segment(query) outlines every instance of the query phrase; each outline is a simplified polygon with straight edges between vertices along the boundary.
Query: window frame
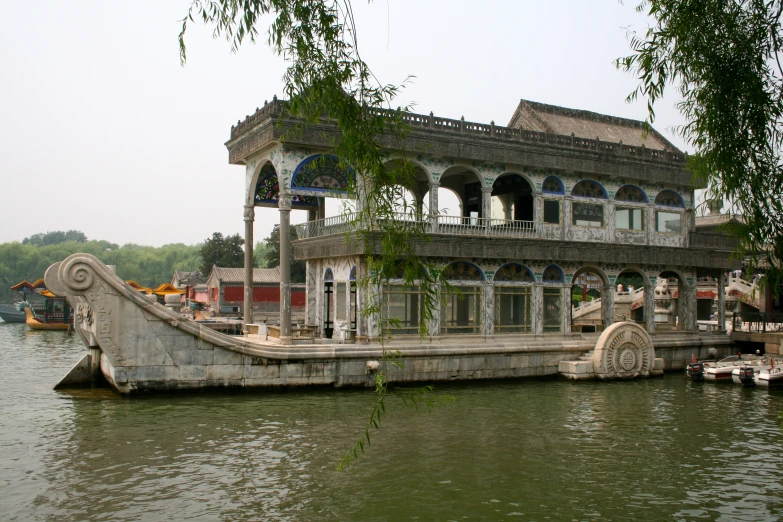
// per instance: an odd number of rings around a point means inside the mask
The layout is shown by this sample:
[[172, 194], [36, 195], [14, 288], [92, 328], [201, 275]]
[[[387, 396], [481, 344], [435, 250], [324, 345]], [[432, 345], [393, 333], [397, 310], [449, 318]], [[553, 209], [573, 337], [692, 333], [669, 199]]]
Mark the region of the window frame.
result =
[[[617, 206], [616, 204], [615, 209], [615, 230], [621, 230], [635, 232], [646, 232], [646, 224], [645, 207], [641, 206], [631, 206], [625, 205]], [[637, 210], [641, 212], [641, 217], [640, 222], [642, 227], [638, 229], [634, 228], [628, 228], [620, 227], [617, 222], [618, 214], [619, 211], [625, 211], [623, 210], [632, 211]], [[629, 225], [631, 221], [629, 218]]]
[[[656, 208], [655, 213], [655, 230], [657, 234], [663, 234], [673, 236], [683, 236], [683, 222], [684, 212], [673, 212], [667, 209], [672, 208], [677, 208], [675, 207], [667, 207], [664, 209]], [[665, 230], [661, 231], [660, 229], [659, 214], [661, 213], [675, 215], [679, 216], [679, 232], [674, 232]]]
[[[550, 225], [562, 225], [563, 220], [562, 217], [562, 198], [543, 198], [542, 213], [543, 223]], [[558, 221], [555, 223], [546, 221], [546, 207], [547, 203], [557, 203], [558, 207], [557, 216], [558, 214]]]
[[[496, 332], [521, 333], [533, 333], [533, 284], [523, 285], [496, 284], [494, 288], [495, 307], [494, 328]], [[523, 312], [524, 317], [522, 321], [528, 323], [520, 325], [516, 324], [504, 325], [501, 324], [501, 307], [503, 295], [509, 295], [514, 296], [519, 295], [523, 295], [527, 297], [526, 311]]]

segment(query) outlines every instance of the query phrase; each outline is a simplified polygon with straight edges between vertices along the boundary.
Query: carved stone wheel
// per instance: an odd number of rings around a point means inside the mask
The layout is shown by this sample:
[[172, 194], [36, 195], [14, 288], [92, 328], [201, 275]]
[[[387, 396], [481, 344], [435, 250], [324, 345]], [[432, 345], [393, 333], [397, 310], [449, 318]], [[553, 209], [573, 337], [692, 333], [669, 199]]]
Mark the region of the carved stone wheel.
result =
[[645, 329], [635, 323], [629, 322], [620, 322], [612, 325], [604, 331], [597, 341], [593, 356], [593, 364], [596, 377], [600, 379], [629, 379], [649, 376], [654, 366], [655, 352], [652, 342]]

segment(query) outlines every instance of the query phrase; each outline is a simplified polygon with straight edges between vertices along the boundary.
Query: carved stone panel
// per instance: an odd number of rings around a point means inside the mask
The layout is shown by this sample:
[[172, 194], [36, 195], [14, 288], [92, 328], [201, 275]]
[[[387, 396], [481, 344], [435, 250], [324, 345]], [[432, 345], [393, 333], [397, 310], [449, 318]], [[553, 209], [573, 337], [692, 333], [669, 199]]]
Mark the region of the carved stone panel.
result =
[[654, 367], [655, 353], [651, 339], [645, 330], [639, 325], [629, 322], [620, 322], [612, 325], [604, 331], [597, 341], [593, 356], [593, 364], [595, 372], [597, 378], [605, 380], [610, 379], [627, 379], [649, 376]]

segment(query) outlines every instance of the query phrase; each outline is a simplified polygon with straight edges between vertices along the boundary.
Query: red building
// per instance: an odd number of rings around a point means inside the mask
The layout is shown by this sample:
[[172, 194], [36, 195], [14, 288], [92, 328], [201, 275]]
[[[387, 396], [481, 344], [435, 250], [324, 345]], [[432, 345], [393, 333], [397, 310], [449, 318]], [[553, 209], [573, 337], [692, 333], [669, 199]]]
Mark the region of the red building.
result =
[[[244, 303], [244, 272], [242, 268], [227, 268], [213, 267], [207, 279], [207, 301], [211, 308], [216, 314], [229, 315], [242, 314]], [[280, 274], [279, 267], [273, 268], [253, 268], [253, 299], [254, 321], [278, 322], [280, 307]], [[291, 295], [292, 319], [296, 321], [304, 321], [306, 298], [304, 284], [291, 284]]]

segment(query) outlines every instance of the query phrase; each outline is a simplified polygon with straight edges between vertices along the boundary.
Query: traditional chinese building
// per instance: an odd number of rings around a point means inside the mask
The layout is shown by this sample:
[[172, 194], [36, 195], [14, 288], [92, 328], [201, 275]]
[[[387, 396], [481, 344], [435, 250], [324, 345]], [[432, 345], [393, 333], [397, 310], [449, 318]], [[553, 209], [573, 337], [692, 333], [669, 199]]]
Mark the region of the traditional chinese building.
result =
[[[430, 338], [465, 335], [496, 336], [571, 332], [571, 286], [586, 281], [601, 288], [600, 323], [604, 328], [615, 321], [615, 288], [618, 277], [631, 273], [644, 283], [637, 314], [650, 334], [659, 329], [697, 330], [697, 278], [721, 278], [732, 266], [730, 241], [718, 234], [701, 234], [694, 226], [694, 190], [699, 188], [686, 168], [688, 157], [652, 128], [646, 133], [638, 121], [522, 100], [506, 127], [410, 113], [405, 119], [411, 128], [406, 145], [407, 158], [417, 166], [417, 185], [412, 192], [418, 210], [417, 218], [426, 226], [431, 240], [417, 245], [418, 254], [444, 270], [444, 277], [465, 296], [444, 293], [434, 320], [426, 326]], [[338, 128], [328, 123], [290, 134], [297, 121], [280, 115], [285, 103], [274, 99], [232, 128], [227, 146], [231, 164], [245, 166], [246, 255], [252, 256], [252, 226], [256, 206], [279, 209], [282, 238], [287, 237], [290, 209], [308, 210], [308, 223], [297, 226], [299, 240], [292, 245], [295, 258], [307, 260], [306, 323], [318, 326], [319, 335], [341, 338], [347, 330], [356, 330], [359, 337], [377, 338], [389, 318], [395, 321], [391, 333], [416, 335], [423, 302], [418, 289], [393, 280], [379, 291], [380, 314], [368, 316], [360, 312], [371, 297], [355, 282], [367, 275], [366, 256], [374, 254], [345, 239], [344, 216], [324, 218], [324, 197], [349, 197], [350, 176], [329, 153], [328, 145]], [[677, 282], [677, 296], [667, 323], [656, 322], [653, 288], [662, 278]], [[290, 339], [289, 282], [285, 267], [291, 251], [281, 244], [282, 340]], [[455, 193], [461, 203], [458, 215], [438, 214], [438, 194], [443, 188]], [[725, 317], [725, 285], [716, 285], [721, 317]], [[401, 159], [389, 140], [389, 165]], [[245, 287], [252, 278], [249, 266], [245, 271]], [[246, 321], [254, 320], [246, 305]]]

